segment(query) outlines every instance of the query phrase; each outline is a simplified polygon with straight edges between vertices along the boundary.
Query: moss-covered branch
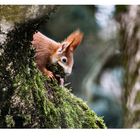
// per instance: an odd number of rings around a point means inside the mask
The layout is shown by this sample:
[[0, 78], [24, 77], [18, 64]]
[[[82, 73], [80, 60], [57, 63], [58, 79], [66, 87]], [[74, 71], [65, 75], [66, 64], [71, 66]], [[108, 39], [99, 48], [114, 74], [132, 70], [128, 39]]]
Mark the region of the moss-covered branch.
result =
[[34, 50], [32, 49], [31, 42], [33, 33], [35, 32], [40, 24], [47, 19], [51, 11], [47, 12], [49, 13], [31, 20], [30, 18], [26, 21], [18, 22], [18, 25], [15, 21], [14, 26], [12, 30], [7, 32], [9, 33], [6, 36], [6, 41], [1, 45], [0, 52], [0, 101], [0, 127], [3, 128], [105, 128], [105, 124], [103, 123], [103, 119], [99, 117], [80, 99], [76, 97], [66, 88], [58, 85], [57, 81], [52, 81], [42, 76], [42, 74], [38, 71], [34, 62]]

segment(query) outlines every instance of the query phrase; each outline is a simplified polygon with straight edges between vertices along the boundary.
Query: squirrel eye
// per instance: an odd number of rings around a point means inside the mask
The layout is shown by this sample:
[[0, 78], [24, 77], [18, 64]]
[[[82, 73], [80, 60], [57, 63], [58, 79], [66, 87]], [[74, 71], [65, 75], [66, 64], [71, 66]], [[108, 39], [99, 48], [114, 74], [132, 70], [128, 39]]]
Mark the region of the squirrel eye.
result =
[[61, 59], [62, 63], [67, 63], [67, 58], [66, 57], [62, 57]]

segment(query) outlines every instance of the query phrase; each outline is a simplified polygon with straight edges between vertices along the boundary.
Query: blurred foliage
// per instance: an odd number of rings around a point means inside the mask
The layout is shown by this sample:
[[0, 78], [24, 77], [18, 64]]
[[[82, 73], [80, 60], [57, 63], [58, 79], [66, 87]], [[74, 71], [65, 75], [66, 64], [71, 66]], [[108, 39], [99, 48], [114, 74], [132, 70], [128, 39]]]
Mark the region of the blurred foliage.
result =
[[5, 43], [1, 45], [0, 51], [2, 52], [0, 55], [0, 94], [0, 127], [3, 128], [106, 128], [102, 118], [98, 117], [82, 100], [76, 97], [66, 88], [59, 86], [56, 81], [52, 81], [43, 76], [38, 70], [34, 62], [34, 51], [31, 46], [31, 42], [33, 33], [37, 30], [41, 23], [46, 21], [49, 17], [50, 11], [43, 16], [33, 19], [27, 20], [26, 22], [15, 24], [13, 30], [9, 31]]
[[43, 27], [40, 29], [44, 34], [51, 36], [50, 37], [55, 39], [56, 41], [60, 41], [64, 39], [69, 33], [78, 28], [80, 28], [85, 34], [86, 35], [91, 33], [92, 34], [97, 32], [99, 27], [98, 28], [98, 24], [96, 22], [94, 15], [97, 8], [94, 6], [85, 6], [68, 5], [64, 6], [60, 6], [58, 9], [56, 14], [52, 15], [51, 20], [50, 18], [49, 22], [45, 23], [46, 24], [41, 26]]

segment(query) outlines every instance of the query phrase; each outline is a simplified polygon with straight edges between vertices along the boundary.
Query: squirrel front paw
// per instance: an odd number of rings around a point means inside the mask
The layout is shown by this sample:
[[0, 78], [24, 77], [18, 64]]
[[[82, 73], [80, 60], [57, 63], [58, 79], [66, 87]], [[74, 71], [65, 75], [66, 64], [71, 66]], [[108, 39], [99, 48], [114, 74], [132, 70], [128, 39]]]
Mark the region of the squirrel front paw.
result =
[[55, 79], [53, 72], [49, 71], [50, 70], [45, 70], [45, 71], [44, 75], [51, 79]]

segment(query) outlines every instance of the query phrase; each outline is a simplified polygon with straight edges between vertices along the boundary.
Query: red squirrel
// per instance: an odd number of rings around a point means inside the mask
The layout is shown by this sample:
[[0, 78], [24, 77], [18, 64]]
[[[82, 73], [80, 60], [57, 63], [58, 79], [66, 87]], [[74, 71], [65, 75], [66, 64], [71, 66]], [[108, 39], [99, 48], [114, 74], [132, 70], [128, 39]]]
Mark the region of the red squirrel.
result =
[[42, 75], [48, 76], [46, 77], [54, 79], [54, 74], [45, 67], [49, 64], [54, 64], [58, 63], [63, 69], [66, 75], [70, 75], [72, 71], [73, 63], [74, 65], [73, 55], [74, 51], [76, 48], [81, 42], [83, 38], [83, 34], [80, 30], [76, 30], [68, 36], [65, 40], [60, 43], [53, 40], [42, 34], [41, 32], [37, 32], [33, 35], [33, 39], [32, 44], [35, 49], [35, 61], [39, 70], [44, 74]]

